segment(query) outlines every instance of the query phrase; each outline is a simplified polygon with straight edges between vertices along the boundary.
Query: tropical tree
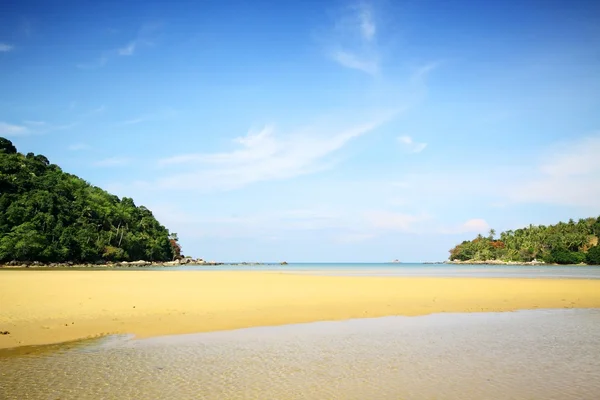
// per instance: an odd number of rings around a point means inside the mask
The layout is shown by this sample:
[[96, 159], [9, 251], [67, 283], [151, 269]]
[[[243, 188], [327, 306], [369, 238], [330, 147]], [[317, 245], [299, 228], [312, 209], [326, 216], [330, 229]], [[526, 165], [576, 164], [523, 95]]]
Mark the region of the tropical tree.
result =
[[64, 172], [42, 155], [20, 154], [9, 140], [0, 137], [0, 263], [11, 260], [61, 262], [65, 261], [88, 262], [103, 260], [119, 261], [124, 260], [145, 259], [149, 261], [168, 261], [179, 255], [181, 250], [177, 236], [173, 235], [155, 219], [150, 210], [144, 207], [137, 207], [132, 199], [126, 197], [122, 199], [94, 186], [75, 176]]

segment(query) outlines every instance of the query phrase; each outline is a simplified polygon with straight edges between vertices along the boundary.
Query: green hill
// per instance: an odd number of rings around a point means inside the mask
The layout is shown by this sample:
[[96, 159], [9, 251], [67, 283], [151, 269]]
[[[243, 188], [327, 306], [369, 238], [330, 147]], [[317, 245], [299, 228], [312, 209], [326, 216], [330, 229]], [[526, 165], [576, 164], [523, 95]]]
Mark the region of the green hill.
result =
[[74, 175], [62, 171], [57, 165], [51, 164], [44, 155], [20, 154], [9, 140], [0, 137], [0, 262], [12, 261], [71, 262], [124, 261], [142, 260], [151, 261], [167, 261], [179, 256], [180, 248], [175, 234], [171, 235], [167, 229], [158, 222], [147, 208], [135, 205], [132, 199], [126, 197], [122, 199], [88, 183]]
[[531, 225], [526, 228], [502, 232], [499, 238], [495, 238], [495, 233], [492, 229], [487, 237], [481, 235], [470, 241], [465, 241], [450, 250], [450, 261], [482, 261], [491, 260], [525, 262], [529, 262], [536, 259], [547, 263], [568, 264], [575, 264], [586, 263], [592, 265], [600, 265], [600, 248], [598, 244], [600, 235], [600, 217], [581, 219], [577, 222], [570, 220], [566, 223], [561, 221], [555, 225], [545, 226], [537, 226]]

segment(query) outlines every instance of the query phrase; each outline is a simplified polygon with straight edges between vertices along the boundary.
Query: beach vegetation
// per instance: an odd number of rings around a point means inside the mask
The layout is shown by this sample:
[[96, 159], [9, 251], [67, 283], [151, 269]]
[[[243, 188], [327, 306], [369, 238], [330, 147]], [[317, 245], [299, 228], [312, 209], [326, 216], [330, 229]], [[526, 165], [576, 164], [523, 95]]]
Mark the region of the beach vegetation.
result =
[[166, 261], [181, 257], [181, 248], [176, 234], [172, 234], [155, 218], [150, 210], [143, 206], [136, 206], [133, 199], [126, 197], [120, 198], [105, 191], [74, 175], [65, 172], [42, 155], [21, 154], [9, 140], [0, 137], [0, 262], [13, 261], [70, 262], [85, 263], [103, 261], [131, 261], [135, 260]]
[[547, 263], [566, 264], [579, 264], [583, 263], [600, 265], [600, 247], [597, 242], [600, 235], [600, 217], [593, 217], [575, 221], [571, 219], [567, 222], [560, 222], [554, 225], [531, 225], [520, 229], [501, 232], [499, 238], [495, 239], [495, 231], [491, 230], [487, 237], [479, 235], [472, 240], [464, 241], [450, 250], [449, 260], [466, 261], [484, 261], [489, 260], [521, 262], [543, 261]]

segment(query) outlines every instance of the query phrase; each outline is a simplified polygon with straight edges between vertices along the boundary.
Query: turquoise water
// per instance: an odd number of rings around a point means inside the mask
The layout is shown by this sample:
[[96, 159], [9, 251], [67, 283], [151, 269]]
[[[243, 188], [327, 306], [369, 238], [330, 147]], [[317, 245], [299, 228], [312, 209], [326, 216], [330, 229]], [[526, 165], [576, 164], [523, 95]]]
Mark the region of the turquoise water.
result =
[[536, 278], [569, 278], [600, 279], [600, 266], [514, 266], [480, 265], [431, 264], [411, 263], [291, 263], [287, 265], [271, 264], [259, 265], [182, 266], [176, 267], [152, 267], [147, 269], [198, 271], [278, 271], [282, 272], [323, 275], [365, 276], [412, 276], [435, 277], [495, 277]]
[[[84, 267], [60, 268], [64, 270], [86, 270], [90, 271], [105, 270], [125, 270], [129, 271], [144, 270], [175, 271], [272, 271], [287, 273], [319, 275], [354, 276], [442, 277], [473, 277], [508, 278], [552, 278], [575, 279], [600, 279], [600, 266], [531, 266], [497, 265], [465, 265], [443, 264], [401, 263], [291, 263], [287, 265], [281, 265], [277, 263], [268, 263], [260, 265], [250, 265], [228, 264], [214, 266], [190, 265], [175, 266], [127, 267], [113, 267], [109, 268], [101, 267], [88, 268]], [[44, 270], [49, 271], [57, 269], [51, 268], [29, 268], [22, 270]]]

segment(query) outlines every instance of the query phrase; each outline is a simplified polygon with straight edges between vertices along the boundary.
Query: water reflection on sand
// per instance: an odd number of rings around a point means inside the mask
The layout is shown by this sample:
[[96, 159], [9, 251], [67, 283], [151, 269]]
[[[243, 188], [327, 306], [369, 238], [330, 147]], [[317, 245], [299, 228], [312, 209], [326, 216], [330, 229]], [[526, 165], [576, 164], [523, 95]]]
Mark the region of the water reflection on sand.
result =
[[90, 343], [54, 348], [50, 351], [0, 357], [0, 386], [5, 399], [351, 399], [597, 399], [600, 387], [600, 310], [537, 310], [508, 313], [441, 314], [418, 317], [393, 317], [260, 328], [135, 340], [125, 337], [105, 339]]

